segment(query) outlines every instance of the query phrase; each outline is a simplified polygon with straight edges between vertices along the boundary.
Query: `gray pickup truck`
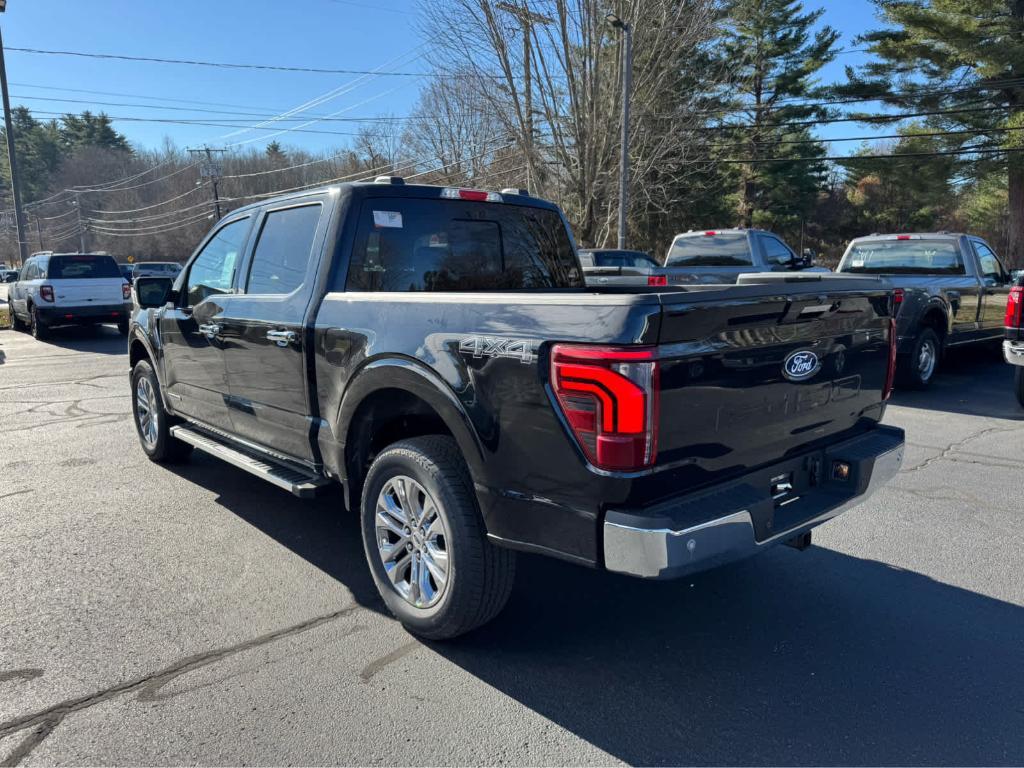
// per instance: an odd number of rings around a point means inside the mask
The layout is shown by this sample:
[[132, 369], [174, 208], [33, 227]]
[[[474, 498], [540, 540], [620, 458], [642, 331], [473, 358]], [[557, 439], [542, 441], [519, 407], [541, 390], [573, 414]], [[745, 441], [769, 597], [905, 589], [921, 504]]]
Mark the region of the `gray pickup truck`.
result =
[[935, 233], [875, 234], [851, 241], [836, 271], [840, 273], [883, 275], [897, 288], [897, 296], [901, 304], [897, 318], [899, 378], [903, 386], [923, 390], [931, 383], [945, 349], [958, 345], [999, 341], [1003, 336], [1003, 319], [1013, 278], [992, 248], [981, 238], [968, 234], [939, 232]]
[[666, 257], [664, 268], [657, 273], [666, 275], [668, 285], [713, 283], [736, 283], [741, 274], [764, 272], [815, 271], [828, 272], [827, 268], [813, 268], [811, 257], [805, 254], [799, 255], [774, 233], [755, 229], [718, 229], [702, 231], [692, 231], [675, 236]]

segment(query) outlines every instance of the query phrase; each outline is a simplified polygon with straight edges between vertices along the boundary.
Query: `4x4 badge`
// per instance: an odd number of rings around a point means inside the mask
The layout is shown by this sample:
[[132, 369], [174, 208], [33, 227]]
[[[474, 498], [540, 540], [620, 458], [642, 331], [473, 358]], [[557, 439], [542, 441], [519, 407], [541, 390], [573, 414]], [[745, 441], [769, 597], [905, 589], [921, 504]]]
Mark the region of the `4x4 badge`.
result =
[[459, 340], [459, 351], [470, 355], [475, 358], [488, 357], [517, 359], [524, 364], [532, 362], [536, 359], [535, 342], [528, 339], [509, 339], [484, 336], [468, 336]]

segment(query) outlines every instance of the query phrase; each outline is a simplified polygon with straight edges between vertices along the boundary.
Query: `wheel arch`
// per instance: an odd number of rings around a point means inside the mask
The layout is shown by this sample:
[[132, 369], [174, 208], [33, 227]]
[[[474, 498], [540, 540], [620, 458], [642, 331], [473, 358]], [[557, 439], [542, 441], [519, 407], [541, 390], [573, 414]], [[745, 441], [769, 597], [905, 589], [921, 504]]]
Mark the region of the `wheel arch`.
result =
[[358, 506], [363, 480], [374, 456], [390, 444], [404, 438], [433, 434], [447, 434], [455, 440], [473, 479], [478, 478], [482, 470], [483, 452], [479, 438], [465, 409], [453, 390], [433, 371], [420, 362], [402, 358], [387, 358], [373, 360], [360, 368], [345, 391], [335, 423], [330, 426], [336, 438], [332, 445], [321, 444], [325, 459], [342, 475], [347, 507], [352, 510]]

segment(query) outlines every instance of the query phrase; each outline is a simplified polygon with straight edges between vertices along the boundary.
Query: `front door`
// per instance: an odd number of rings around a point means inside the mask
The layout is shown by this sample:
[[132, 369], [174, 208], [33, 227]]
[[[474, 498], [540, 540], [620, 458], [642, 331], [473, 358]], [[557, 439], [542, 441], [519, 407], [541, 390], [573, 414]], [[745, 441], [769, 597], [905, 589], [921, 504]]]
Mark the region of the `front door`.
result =
[[1002, 336], [1002, 332], [1006, 306], [1010, 289], [1012, 285], [1012, 279], [994, 252], [984, 241], [972, 239], [972, 244], [977, 255], [978, 271], [982, 284], [983, 301], [980, 322], [982, 334], [986, 336]]
[[223, 351], [222, 317], [229, 303], [238, 297], [232, 296], [235, 277], [251, 225], [251, 217], [242, 217], [226, 224], [209, 237], [188, 266], [186, 276], [180, 287], [177, 305], [159, 311], [157, 321], [162, 341], [164, 384], [173, 411], [193, 418], [209, 426], [220, 429], [230, 429], [231, 425], [227, 404], [229, 393]]
[[305, 321], [312, 297], [329, 215], [330, 197], [325, 196], [266, 210], [257, 225], [256, 241], [239, 283], [242, 291], [220, 319], [230, 396], [229, 403], [234, 434], [298, 460], [314, 461], [311, 434], [312, 407], [309, 400], [306, 363], [309, 352]]

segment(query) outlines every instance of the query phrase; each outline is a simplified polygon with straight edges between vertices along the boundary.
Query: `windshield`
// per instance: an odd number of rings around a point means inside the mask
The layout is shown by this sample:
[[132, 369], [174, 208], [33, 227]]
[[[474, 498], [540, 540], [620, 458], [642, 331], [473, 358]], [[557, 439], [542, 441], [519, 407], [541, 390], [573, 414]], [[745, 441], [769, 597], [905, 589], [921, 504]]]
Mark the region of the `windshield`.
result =
[[746, 234], [720, 234], [716, 233], [677, 237], [673, 243], [666, 260], [666, 266], [745, 266], [753, 264]]
[[123, 278], [115, 260], [110, 256], [106, 256], [82, 254], [78, 255], [54, 256], [50, 258], [47, 273], [48, 279], [86, 279], [109, 278]]
[[950, 240], [904, 240], [900, 241], [875, 241], [853, 245], [844, 259], [841, 271], [848, 272], [885, 274], [916, 273], [965, 274], [964, 264], [955, 242]]

